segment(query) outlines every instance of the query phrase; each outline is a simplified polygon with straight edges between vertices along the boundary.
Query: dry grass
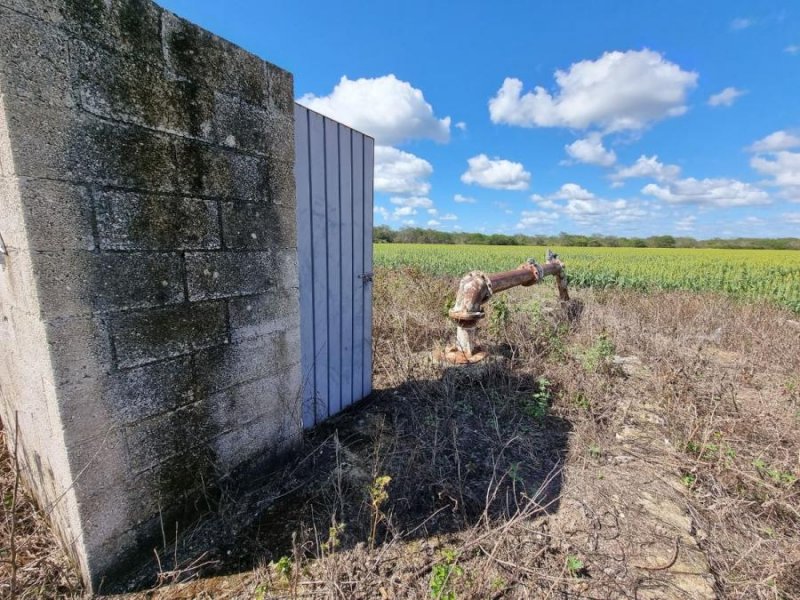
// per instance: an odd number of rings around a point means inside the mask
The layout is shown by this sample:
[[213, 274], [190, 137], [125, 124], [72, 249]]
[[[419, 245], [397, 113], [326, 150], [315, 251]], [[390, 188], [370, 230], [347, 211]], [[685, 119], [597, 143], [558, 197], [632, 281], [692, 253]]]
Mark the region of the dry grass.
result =
[[[713, 592], [723, 598], [800, 598], [800, 332], [791, 314], [770, 307], [741, 305], [715, 296], [683, 293], [575, 292], [584, 304], [580, 318], [568, 320], [556, 304], [552, 288], [520, 289], [493, 300], [481, 336], [497, 358], [475, 369], [446, 368], [430, 359], [430, 350], [450, 342], [453, 332], [444, 315], [454, 282], [409, 272], [378, 272], [375, 283], [375, 393], [369, 401], [337, 417], [310, 434], [297, 458], [248, 496], [227, 499], [211, 522], [186, 535], [172, 552], [175, 564], [162, 565], [164, 580], [147, 598], [583, 598], [690, 597], [676, 569], [695, 553]], [[24, 558], [19, 585], [29, 597], [78, 595], [81, 591], [32, 506], [21, 503], [17, 510]], [[640, 499], [646, 495], [676, 508], [666, 516], [691, 522], [683, 541], [667, 542], [662, 555], [642, 551]], [[3, 490], [14, 480], [10, 461], [3, 457]], [[613, 357], [636, 357], [623, 365]], [[167, 584], [167, 578], [193, 581]]]

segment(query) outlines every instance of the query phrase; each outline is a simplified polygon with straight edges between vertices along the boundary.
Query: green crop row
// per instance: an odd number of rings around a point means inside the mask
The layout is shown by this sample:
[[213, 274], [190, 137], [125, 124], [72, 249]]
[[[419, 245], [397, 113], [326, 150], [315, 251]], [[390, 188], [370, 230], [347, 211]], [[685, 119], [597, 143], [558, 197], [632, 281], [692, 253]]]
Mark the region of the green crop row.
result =
[[[571, 285], [579, 287], [619, 287], [643, 290], [658, 289], [720, 292], [746, 300], [765, 299], [800, 312], [800, 252], [776, 250], [661, 249], [639, 248], [569, 248], [553, 248], [565, 263]], [[375, 244], [374, 259], [376, 266], [391, 268], [413, 267], [434, 275], [459, 276], [474, 269], [489, 273], [512, 269], [529, 258], [543, 262], [547, 251], [545, 247], [405, 244]]]

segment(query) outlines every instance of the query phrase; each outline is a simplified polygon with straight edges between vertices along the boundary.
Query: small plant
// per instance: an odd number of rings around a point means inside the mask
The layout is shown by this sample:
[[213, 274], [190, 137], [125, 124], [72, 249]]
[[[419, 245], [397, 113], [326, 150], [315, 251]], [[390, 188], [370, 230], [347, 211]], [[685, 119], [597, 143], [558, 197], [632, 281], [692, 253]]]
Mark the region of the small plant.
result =
[[345, 523], [337, 523], [335, 519], [329, 530], [328, 540], [323, 543], [323, 548], [327, 553], [332, 553], [341, 545], [341, 538], [345, 530]]
[[274, 566], [277, 574], [284, 577], [288, 580], [291, 578], [293, 570], [293, 564], [292, 560], [289, 556], [281, 556]]
[[690, 490], [696, 485], [697, 478], [694, 474], [690, 473], [684, 473], [681, 477], [681, 483]]
[[753, 465], [759, 473], [760, 475], [765, 476], [772, 480], [774, 484], [790, 487], [798, 481], [798, 477], [793, 473], [789, 471], [783, 471], [770, 466], [761, 459], [760, 458], [753, 461]]
[[370, 506], [372, 517], [370, 540], [371, 547], [373, 547], [376, 539], [378, 524], [386, 518], [381, 509], [382, 505], [388, 500], [389, 496], [387, 489], [392, 477], [384, 475], [375, 478], [369, 488]]
[[493, 301], [489, 322], [490, 331], [496, 335], [502, 333], [507, 326], [510, 316], [510, 309], [504, 297], [501, 296]]
[[523, 409], [525, 413], [533, 419], [540, 420], [546, 417], [548, 413], [551, 400], [551, 389], [552, 383], [544, 377], [540, 377], [537, 381], [537, 389], [532, 395], [529, 401], [525, 402]]
[[460, 566], [456, 565], [457, 555], [455, 551], [451, 549], [443, 549], [442, 554], [443, 562], [438, 563], [433, 567], [429, 586], [431, 597], [437, 600], [456, 600], [456, 596], [455, 592], [452, 588], [452, 583], [454, 579], [463, 575], [463, 570]]
[[588, 411], [591, 407], [591, 402], [583, 392], [577, 392], [573, 398], [573, 404], [579, 408]]
[[569, 574], [573, 577], [580, 577], [584, 574], [585, 566], [583, 562], [577, 556], [573, 555], [568, 555], [566, 559], [566, 569]]
[[602, 450], [597, 444], [593, 443], [589, 445], [588, 450], [589, 456], [594, 459], [599, 459], [602, 455]]
[[595, 372], [603, 366], [614, 354], [616, 349], [613, 342], [606, 333], [602, 333], [595, 342], [584, 354], [582, 358], [582, 363], [586, 371]]

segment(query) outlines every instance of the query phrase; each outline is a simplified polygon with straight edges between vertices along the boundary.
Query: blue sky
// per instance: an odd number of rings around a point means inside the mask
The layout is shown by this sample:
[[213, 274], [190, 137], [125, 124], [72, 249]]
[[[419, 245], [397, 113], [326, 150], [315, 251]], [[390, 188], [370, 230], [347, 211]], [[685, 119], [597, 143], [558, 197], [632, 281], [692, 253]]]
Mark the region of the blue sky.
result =
[[514, 233], [597, 233], [617, 235], [675, 234], [701, 238], [800, 236], [800, 3], [755, 1], [583, 1], [351, 2], [159, 0], [163, 6], [295, 74], [295, 97], [302, 103], [376, 137], [376, 224], [428, 226], [438, 229]]

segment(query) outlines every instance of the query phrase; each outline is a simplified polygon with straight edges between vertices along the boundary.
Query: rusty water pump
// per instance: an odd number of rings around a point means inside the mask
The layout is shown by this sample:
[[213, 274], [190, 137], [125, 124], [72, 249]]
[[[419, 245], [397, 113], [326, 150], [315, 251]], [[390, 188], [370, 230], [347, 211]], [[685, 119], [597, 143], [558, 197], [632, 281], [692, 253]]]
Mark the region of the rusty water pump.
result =
[[546, 263], [538, 264], [534, 259], [530, 259], [515, 270], [487, 275], [479, 271], [472, 271], [461, 279], [453, 308], [449, 312], [449, 316], [457, 325], [456, 344], [447, 348], [440, 358], [454, 364], [470, 364], [483, 360], [489, 354], [477, 345], [475, 332], [478, 322], [485, 316], [482, 307], [494, 294], [518, 286], [529, 286], [541, 282], [547, 275], [554, 275], [560, 299], [564, 303], [570, 300], [567, 286], [567, 282], [564, 264], [558, 259], [557, 255], [548, 250]]

